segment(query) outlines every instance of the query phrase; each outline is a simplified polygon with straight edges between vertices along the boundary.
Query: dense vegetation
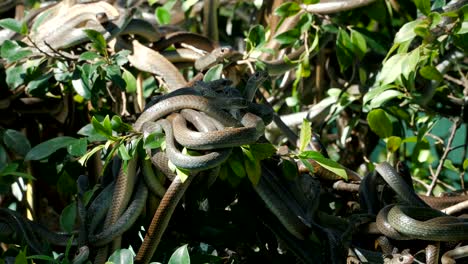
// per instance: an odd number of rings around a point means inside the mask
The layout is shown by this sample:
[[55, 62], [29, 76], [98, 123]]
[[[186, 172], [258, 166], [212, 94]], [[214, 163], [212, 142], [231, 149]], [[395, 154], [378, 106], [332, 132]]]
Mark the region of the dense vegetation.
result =
[[[267, 72], [268, 76], [257, 91], [255, 100], [258, 105], [270, 105], [278, 117], [265, 130], [265, 135], [257, 143], [234, 148], [228, 160], [221, 165], [218, 178], [209, 189], [204, 182], [192, 182], [173, 215], [153, 260], [167, 262], [175, 250], [171, 263], [188, 263], [188, 253], [193, 263], [291, 263], [297, 259], [310, 263], [346, 260], [348, 248], [360, 247], [374, 250], [374, 236], [358, 234], [358, 226], [375, 221], [375, 215], [356, 219], [364, 213], [359, 204], [359, 178], [373, 172], [377, 163], [405, 164], [419, 194], [434, 195], [465, 189], [468, 135], [466, 130], [468, 90], [467, 62], [468, 38], [467, 1], [424, 0], [404, 1], [392, 0], [346, 1], [338, 7], [312, 1], [190, 1], [115, 1], [114, 6], [128, 5], [126, 10], [116, 8], [121, 17], [114, 18], [108, 13], [89, 10], [79, 16], [91, 16], [107, 29], [114, 24], [118, 27], [101, 32], [86, 20], [74, 24], [73, 7], [81, 1], [67, 0], [49, 9], [39, 9], [45, 0], [8, 1], [0, 4], [0, 66], [0, 207], [14, 210], [51, 230], [72, 233], [84, 225], [80, 213], [118, 174], [120, 158], [125, 170], [132, 160], [139, 160], [141, 171], [147, 152], [165, 145], [161, 132], [144, 136], [132, 126], [147, 104], [154, 104], [159, 96], [173, 90], [164, 71], [153, 72], [136, 64], [137, 43], [149, 47], [176, 67], [190, 86], [201, 80], [207, 83], [223, 78], [231, 80], [233, 86], [242, 91], [254, 73]], [[256, 186], [268, 169], [292, 182], [309, 172], [320, 184], [318, 193], [306, 194], [308, 203], [320, 196], [318, 225], [325, 226], [321, 232], [313, 222], [311, 236], [298, 241], [256, 193]], [[30, 263], [32, 258], [68, 263], [73, 259], [75, 246], [59, 246], [35, 253], [24, 234], [18, 231], [12, 243], [0, 233], [2, 258], [8, 263]], [[158, 49], [164, 37], [177, 32], [199, 33], [212, 46], [230, 46], [235, 55], [220, 59], [206, 68], [199, 69], [194, 59], [174, 60], [172, 51], [188, 48], [201, 54], [210, 53], [188, 40]], [[123, 236], [122, 244], [109, 261], [129, 263], [138, 249], [161, 198], [151, 192], [143, 213]], [[125, 13], [125, 26], [132, 19], [140, 19], [149, 27], [127, 32], [118, 24]], [[413, 244], [397, 241], [394, 245], [401, 250], [409, 248], [413, 255], [426, 246], [421, 243]], [[172, 166], [173, 173], [183, 179], [193, 176], [194, 172]], [[79, 175], [86, 175], [87, 188], [80, 190]], [[342, 240], [333, 255], [332, 239]], [[78, 31], [86, 38], [68, 42]], [[1, 211], [0, 223], [13, 222]], [[157, 173], [167, 188], [171, 182]], [[91, 247], [90, 262], [98, 251]], [[314, 256], [301, 255], [301, 249]]]

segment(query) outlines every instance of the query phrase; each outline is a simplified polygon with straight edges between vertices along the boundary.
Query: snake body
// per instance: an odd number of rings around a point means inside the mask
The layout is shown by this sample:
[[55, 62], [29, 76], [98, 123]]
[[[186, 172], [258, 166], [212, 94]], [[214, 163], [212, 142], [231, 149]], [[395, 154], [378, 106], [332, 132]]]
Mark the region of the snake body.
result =
[[406, 239], [419, 239], [437, 241], [455, 241], [468, 239], [468, 221], [455, 217], [447, 215], [428, 206], [398, 174], [394, 168], [388, 163], [384, 162], [377, 165], [376, 170], [388, 184], [407, 205], [389, 205], [382, 209], [377, 216], [377, 226], [382, 233], [392, 238], [401, 240]]

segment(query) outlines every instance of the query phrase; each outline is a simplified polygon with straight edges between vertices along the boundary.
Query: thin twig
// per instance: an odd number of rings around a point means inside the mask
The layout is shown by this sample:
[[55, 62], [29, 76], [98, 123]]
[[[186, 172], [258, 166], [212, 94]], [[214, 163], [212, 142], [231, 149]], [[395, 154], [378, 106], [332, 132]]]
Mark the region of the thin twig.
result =
[[454, 205], [446, 208], [441, 211], [447, 214], [450, 215], [451, 215], [462, 211], [468, 208], [468, 200], [461, 202]]
[[450, 136], [449, 135], [448, 141], [443, 154], [439, 162], [438, 166], [434, 175], [430, 186], [426, 194], [427, 196], [431, 195], [434, 188], [436, 184], [442, 170], [443, 165], [448, 155], [451, 150], [451, 146], [455, 136], [457, 129], [461, 123], [459, 118], [456, 118], [452, 125]]
[[326, 2], [314, 4], [306, 5], [305, 4], [301, 5], [301, 8], [306, 11], [310, 13], [329, 14], [340, 12], [357, 8], [373, 3], [376, 0], [347, 0], [345, 1], [340, 1]]

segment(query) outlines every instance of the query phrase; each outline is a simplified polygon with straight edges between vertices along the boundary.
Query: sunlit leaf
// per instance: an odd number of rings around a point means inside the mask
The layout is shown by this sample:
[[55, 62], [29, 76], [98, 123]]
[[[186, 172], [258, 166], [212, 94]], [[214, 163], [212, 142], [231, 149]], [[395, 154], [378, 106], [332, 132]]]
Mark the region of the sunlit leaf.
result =
[[217, 64], [209, 69], [205, 75], [203, 79], [206, 82], [217, 80], [221, 78], [222, 71], [223, 69], [223, 65], [221, 64]]
[[415, 20], [407, 23], [401, 27], [399, 31], [397, 32], [395, 36], [394, 43], [402, 43], [407, 41], [413, 39], [416, 35], [414, 31], [415, 27], [421, 22], [417, 20]]
[[279, 43], [284, 45], [291, 44], [299, 40], [301, 34], [299, 30], [300, 29], [295, 28], [290, 30], [289, 30], [280, 34], [276, 35], [275, 38]]
[[402, 54], [398, 53], [400, 54], [396, 54], [387, 60], [384, 64], [381, 71], [378, 76], [378, 78], [381, 82], [381, 86], [382, 85], [388, 84], [393, 82], [401, 75], [402, 71], [402, 64], [407, 55], [408, 54]]
[[414, 0], [414, 2], [416, 6], [424, 15], [428, 15], [431, 9], [431, 5], [430, 0]]
[[163, 7], [157, 7], [155, 11], [155, 15], [157, 20], [160, 25], [165, 25], [170, 23], [171, 17], [170, 11]]
[[32, 52], [29, 48], [20, 46], [17, 42], [9, 40], [5, 40], [1, 46], [0, 51], [0, 53], [1, 57], [5, 58], [8, 62], [12, 62], [17, 61], [26, 57], [32, 54]]
[[[318, 163], [320, 166], [346, 180], [348, 179], [348, 177], [345, 170], [342, 165], [330, 159], [325, 158], [321, 153], [314, 151], [304, 151], [299, 154], [299, 157], [302, 161], [307, 159], [311, 159]], [[311, 166], [313, 172], [313, 167], [309, 162], [308, 164], [303, 162], [305, 166], [309, 168], [310, 169]]]
[[93, 51], [87, 51], [80, 54], [78, 61], [90, 61], [94, 60], [101, 57], [100, 56], [98, 53], [97, 53]]
[[312, 135], [311, 122], [306, 119], [303, 119], [302, 126], [301, 125], [300, 139], [299, 137], [300, 142], [299, 151], [304, 151], [310, 143]]
[[392, 153], [396, 152], [400, 146], [402, 141], [400, 137], [395, 136], [391, 136], [387, 138], [386, 144], [387, 146], [387, 150]]
[[108, 262], [115, 264], [132, 264], [134, 263], [133, 258], [134, 260], [134, 255], [131, 250], [127, 249], [124, 248], [123, 250], [122, 248], [114, 251], [110, 257], [109, 256]]
[[294, 15], [300, 11], [301, 9], [299, 5], [295, 2], [288, 2], [281, 4], [275, 11], [275, 15], [279, 16], [283, 18], [288, 17]]
[[127, 71], [128, 70], [123, 69], [123, 72], [122, 77], [126, 84], [126, 91], [129, 93], [135, 93], [136, 91], [136, 79], [131, 72]]
[[352, 30], [351, 31], [351, 41], [353, 44], [355, 54], [357, 54], [360, 60], [361, 59], [362, 60], [367, 51], [367, 44], [365, 39], [362, 34], [361, 35], [358, 31]]
[[104, 145], [99, 145], [95, 147], [90, 151], [85, 154], [85, 155], [80, 158], [78, 162], [83, 166], [85, 166], [89, 158], [97, 152], [101, 150], [106, 146]]
[[466, 171], [468, 167], [468, 159], [465, 159], [463, 162], [463, 169]]
[[168, 262], [168, 264], [190, 264], [190, 258], [188, 250], [188, 245], [186, 244], [177, 249], [171, 256]]
[[94, 48], [102, 55], [106, 57], [108, 56], [107, 49], [107, 44], [105, 39], [101, 33], [95, 30], [90, 29], [86, 29], [84, 30], [83, 30], [89, 39], [91, 40], [93, 48]]
[[389, 137], [393, 135], [393, 127], [391, 122], [384, 110], [380, 109], [375, 109], [368, 113], [367, 119], [369, 126], [373, 132], [377, 134], [380, 138], [385, 138]]
[[459, 170], [455, 167], [453, 163], [450, 159], [446, 159], [444, 162], [443, 167], [453, 171], [457, 173], [459, 173]]
[[398, 98], [403, 96], [405, 95], [401, 92], [396, 90], [390, 89], [391, 90], [386, 90], [381, 93], [374, 98], [371, 102], [370, 107], [372, 108], [376, 108], [380, 107], [386, 103], [387, 102], [395, 98]]

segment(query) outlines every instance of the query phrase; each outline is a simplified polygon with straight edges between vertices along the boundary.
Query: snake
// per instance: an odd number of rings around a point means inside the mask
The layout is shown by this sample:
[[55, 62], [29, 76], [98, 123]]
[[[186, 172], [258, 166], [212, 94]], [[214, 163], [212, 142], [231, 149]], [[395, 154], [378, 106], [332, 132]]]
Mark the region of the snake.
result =
[[195, 33], [180, 31], [172, 33], [169, 33], [164, 36], [158, 41], [153, 44], [153, 49], [160, 51], [164, 50], [174, 44], [181, 43], [185, 43], [198, 49], [203, 50], [209, 52], [216, 48], [217, 44], [210, 39], [204, 36]]
[[144, 125], [143, 130], [157, 130], [159, 125], [163, 129], [166, 135], [166, 153], [169, 160], [176, 166], [180, 168], [191, 170], [204, 170], [212, 168], [217, 166], [226, 161], [231, 153], [231, 148], [222, 149], [210, 152], [206, 154], [199, 156], [192, 156], [186, 155], [182, 153], [176, 148], [173, 136], [173, 129], [170, 121], [165, 119], [161, 119], [156, 122], [146, 122]]
[[384, 162], [376, 165], [376, 170], [387, 183], [407, 205], [389, 205], [380, 210], [376, 220], [378, 229], [383, 233], [388, 236], [395, 239], [419, 239], [437, 241], [455, 241], [468, 239], [468, 221], [455, 217], [447, 215], [435, 209], [433, 209], [423, 201], [405, 181], [400, 177], [395, 169], [388, 162]]
[[226, 148], [255, 143], [261, 135], [262, 137], [265, 126], [261, 118], [251, 113], [246, 113], [242, 118], [241, 122], [244, 127], [228, 128], [220, 131], [202, 132], [193, 131], [188, 128], [186, 120], [182, 115], [177, 114], [174, 118], [172, 123], [174, 130], [174, 135], [178, 143], [184, 146], [192, 149], [205, 150], [222, 148]]
[[[56, 49], [61, 49], [73, 46], [88, 40], [87, 36], [82, 29], [92, 29], [101, 33], [106, 39], [110, 39], [120, 32], [129, 23], [132, 12], [123, 9], [119, 9], [107, 3], [102, 1], [71, 5], [65, 1], [49, 10], [49, 12], [57, 13], [50, 19], [46, 20], [40, 24], [37, 28], [30, 36], [33, 42], [44, 51], [50, 51], [50, 49], [45, 43]], [[99, 18], [100, 14], [104, 14], [107, 25], [103, 25]]]

